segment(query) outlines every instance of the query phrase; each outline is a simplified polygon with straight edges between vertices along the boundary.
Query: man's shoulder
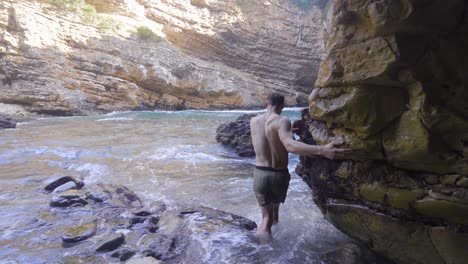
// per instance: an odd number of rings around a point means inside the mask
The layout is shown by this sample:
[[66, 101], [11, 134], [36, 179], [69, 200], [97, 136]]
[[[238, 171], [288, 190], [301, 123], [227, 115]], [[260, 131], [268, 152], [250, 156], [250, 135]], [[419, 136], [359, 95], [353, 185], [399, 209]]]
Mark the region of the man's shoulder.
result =
[[257, 115], [253, 117], [252, 117], [250, 122], [252, 123], [253, 122], [259, 122], [265, 119], [265, 114], [259, 114], [261, 115]]
[[250, 126], [252, 127], [256, 126], [261, 125], [260, 123], [265, 119], [260, 115], [258, 115], [253, 117], [252, 117], [250, 121]]
[[285, 116], [279, 116], [278, 121], [281, 123], [289, 122], [290, 124], [291, 122], [290, 120], [289, 117]]
[[277, 115], [269, 117], [268, 121], [267, 122], [269, 128], [270, 126], [270, 129], [278, 130], [279, 128], [283, 126], [291, 123], [288, 117], [283, 116], [279, 115]]

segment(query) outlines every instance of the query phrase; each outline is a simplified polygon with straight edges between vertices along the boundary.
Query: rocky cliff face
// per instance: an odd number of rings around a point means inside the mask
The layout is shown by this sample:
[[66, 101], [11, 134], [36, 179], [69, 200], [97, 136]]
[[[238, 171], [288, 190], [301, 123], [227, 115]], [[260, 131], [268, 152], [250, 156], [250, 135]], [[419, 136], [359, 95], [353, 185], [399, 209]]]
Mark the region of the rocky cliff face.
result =
[[172, 109], [245, 108], [261, 106], [263, 98], [272, 90], [286, 94], [289, 104], [304, 104], [313, 86], [322, 52], [320, 30], [322, 1], [261, 1], [239, 0], [220, 1], [212, 0], [173, 0], [169, 1], [127, 0], [86, 1], [74, 0], [30, 0], [24, 1], [4, 0], [0, 4], [0, 107], [5, 114], [28, 115], [32, 113], [59, 115], [91, 114], [119, 110], [150, 109]]
[[336, 0], [328, 11], [326, 22], [326, 56], [321, 64], [315, 90], [309, 97], [311, 118], [304, 114], [311, 135], [303, 135], [304, 140], [310, 137], [321, 144], [341, 137], [355, 151], [352, 161], [333, 162], [319, 159], [303, 159], [297, 170], [315, 191], [316, 200], [328, 219], [345, 233], [366, 243], [369, 247], [399, 263], [465, 263], [467, 258], [465, 247], [468, 241], [468, 82], [466, 75], [468, 68], [468, 54], [465, 49], [468, 42], [467, 0], [444, 1], [436, 0], [381, 1], [359, 0], [354, 1]]

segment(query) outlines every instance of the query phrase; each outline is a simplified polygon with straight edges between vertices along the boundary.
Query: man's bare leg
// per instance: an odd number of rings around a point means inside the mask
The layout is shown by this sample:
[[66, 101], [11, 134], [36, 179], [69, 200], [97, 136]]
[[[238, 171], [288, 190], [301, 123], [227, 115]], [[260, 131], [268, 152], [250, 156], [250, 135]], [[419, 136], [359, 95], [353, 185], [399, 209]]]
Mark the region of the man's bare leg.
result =
[[273, 216], [274, 216], [273, 220], [273, 224], [277, 224], [279, 221], [279, 208], [280, 204], [279, 203], [277, 204], [273, 204], [274, 211], [273, 212]]
[[274, 208], [273, 204], [267, 204], [269, 205], [261, 206], [262, 216], [262, 221], [258, 229], [258, 235], [261, 243], [266, 243], [270, 242], [272, 238], [271, 233], [271, 228], [273, 224], [274, 216]]

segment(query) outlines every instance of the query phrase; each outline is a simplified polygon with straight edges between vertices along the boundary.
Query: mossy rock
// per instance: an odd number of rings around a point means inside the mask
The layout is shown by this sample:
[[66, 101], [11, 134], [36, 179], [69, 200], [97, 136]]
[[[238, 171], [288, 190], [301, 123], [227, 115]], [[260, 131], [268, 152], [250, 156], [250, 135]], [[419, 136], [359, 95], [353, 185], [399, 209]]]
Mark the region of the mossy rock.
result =
[[468, 204], [457, 203], [445, 200], [441, 200], [430, 197], [427, 197], [423, 199], [416, 201], [414, 205], [415, 210], [420, 214], [429, 217], [443, 219], [453, 224], [468, 225]]
[[429, 227], [419, 223], [402, 221], [376, 212], [362, 206], [330, 204], [326, 206], [326, 218], [339, 229], [350, 236], [364, 243], [372, 250], [387, 257], [396, 263], [413, 264], [440, 264], [445, 263], [432, 243], [429, 233]]
[[319, 70], [316, 86], [321, 88], [333, 86], [352, 85], [358, 83], [362, 83], [386, 86], [390, 86], [395, 84], [388, 75], [392, 69], [394, 64], [398, 60], [395, 48], [396, 44], [393, 36], [385, 38], [379, 37], [365, 40], [361, 42], [348, 45], [344, 48], [337, 51], [330, 52], [324, 59]]
[[361, 139], [369, 137], [376, 134], [385, 127], [387, 126], [404, 111], [404, 93], [402, 89], [397, 88], [389, 89], [386, 87], [378, 87], [362, 85], [349, 86], [326, 88], [316, 88], [309, 97], [310, 109], [309, 108], [311, 117], [319, 120], [323, 120], [329, 123], [336, 123], [343, 124], [345, 128], [348, 128], [355, 132]]
[[392, 207], [407, 210], [409, 210], [411, 204], [417, 200], [418, 199], [424, 196], [424, 191], [421, 189], [412, 190], [396, 188], [389, 188], [387, 194], [388, 200], [389, 202]]
[[76, 243], [82, 241], [91, 237], [95, 235], [97, 230], [97, 222], [95, 219], [94, 221], [75, 227], [71, 228], [68, 230], [66, 232], [62, 237], [62, 241], [66, 243]]
[[347, 179], [348, 177], [352, 177], [353, 173], [353, 164], [349, 162], [342, 162], [340, 166], [335, 172], [334, 175], [343, 179]]
[[441, 182], [446, 185], [455, 185], [456, 182], [460, 176], [459, 174], [449, 174], [451, 175], [446, 175], [441, 178]]
[[313, 120], [313, 125], [309, 126], [309, 131], [315, 142], [321, 145], [324, 145], [334, 140], [338, 139], [343, 141], [343, 145], [353, 150], [351, 157], [354, 160], [364, 161], [367, 160], [384, 160], [385, 158], [384, 153], [383, 155], [382, 139], [381, 135], [370, 136], [365, 139], [363, 139], [356, 133], [344, 127], [334, 127], [336, 126], [327, 127], [326, 122], [317, 120]]
[[425, 174], [424, 177], [424, 181], [429, 184], [434, 185], [439, 183], [439, 176], [435, 174]]
[[387, 193], [388, 188], [385, 184], [380, 182], [375, 182], [377, 183], [369, 184], [361, 184], [359, 187], [359, 191], [361, 196], [366, 199], [366, 200], [380, 203], [384, 203], [385, 199], [386, 191]]
[[468, 188], [468, 177], [464, 177], [459, 180], [458, 181], [456, 184], [456, 185], [461, 187]]
[[455, 264], [462, 264], [467, 263], [468, 257], [468, 252], [467, 248], [468, 242], [468, 233], [457, 232], [457, 231], [441, 227], [437, 227], [431, 229], [430, 233], [432, 241], [434, 245], [446, 263]]
[[427, 96], [421, 82], [415, 82], [407, 87], [407, 91], [409, 96], [408, 111], [404, 112], [400, 118], [395, 124], [384, 130], [383, 135], [383, 145], [389, 162], [396, 167], [401, 168], [428, 172], [440, 174], [461, 173], [468, 172], [468, 167], [459, 155], [447, 147], [448, 146], [432, 133], [421, 120], [420, 115], [422, 106], [427, 100]]

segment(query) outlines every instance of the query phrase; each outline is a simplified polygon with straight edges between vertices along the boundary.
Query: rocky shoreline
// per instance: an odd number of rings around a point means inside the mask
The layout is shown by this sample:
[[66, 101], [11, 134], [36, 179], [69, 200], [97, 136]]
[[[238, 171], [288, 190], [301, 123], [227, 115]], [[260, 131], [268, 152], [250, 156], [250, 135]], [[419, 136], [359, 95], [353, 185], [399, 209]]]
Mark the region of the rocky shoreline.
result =
[[34, 259], [42, 259], [52, 263], [87, 263], [130, 262], [145, 259], [146, 263], [187, 263], [202, 259], [202, 237], [205, 232], [215, 232], [238, 233], [246, 238], [246, 243], [256, 241], [253, 230], [257, 227], [255, 222], [242, 217], [218, 210], [200, 206], [189, 206], [179, 205], [176, 210], [167, 208], [166, 204], [159, 202], [145, 204], [134, 192], [123, 186], [101, 183], [86, 185], [82, 181], [66, 176], [53, 181], [43, 189], [43, 193], [50, 196], [50, 204], [41, 209], [32, 223], [21, 228], [15, 232], [27, 232], [33, 228], [42, 234], [39, 241], [29, 241], [31, 247], [35, 247], [37, 243], [61, 244], [61, 253], [53, 256], [39, 252], [34, 253]]

